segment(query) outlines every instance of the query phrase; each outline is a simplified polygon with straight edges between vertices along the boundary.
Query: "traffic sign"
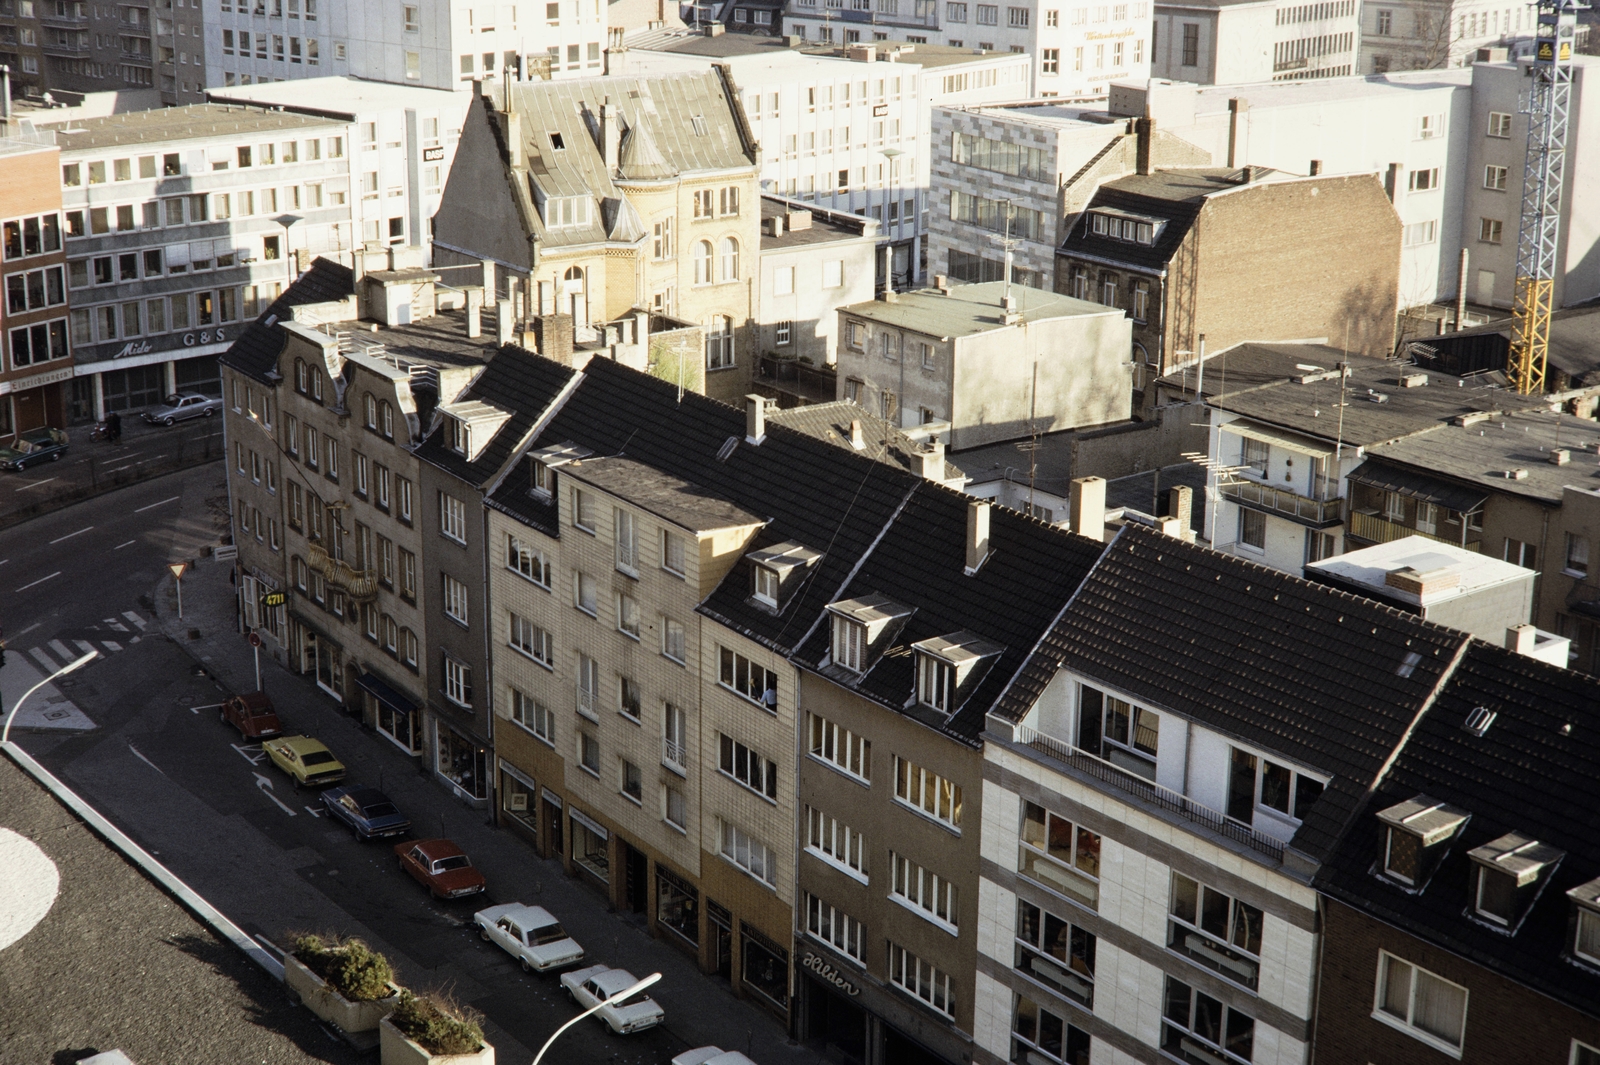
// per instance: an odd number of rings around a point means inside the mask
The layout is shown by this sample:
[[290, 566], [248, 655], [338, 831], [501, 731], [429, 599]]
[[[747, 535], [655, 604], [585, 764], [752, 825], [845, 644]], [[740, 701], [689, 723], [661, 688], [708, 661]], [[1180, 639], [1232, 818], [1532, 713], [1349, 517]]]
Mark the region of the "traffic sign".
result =
[[176, 579], [180, 579], [186, 573], [188, 566], [188, 562], [169, 563], [169, 569]]
[[268, 592], [261, 597], [261, 604], [266, 607], [270, 608], [284, 605], [286, 601], [286, 597], [285, 593], [279, 592]]
[[252, 630], [249, 634], [248, 639], [251, 646], [255, 648], [261, 647], [263, 642], [261, 636], [257, 632]]

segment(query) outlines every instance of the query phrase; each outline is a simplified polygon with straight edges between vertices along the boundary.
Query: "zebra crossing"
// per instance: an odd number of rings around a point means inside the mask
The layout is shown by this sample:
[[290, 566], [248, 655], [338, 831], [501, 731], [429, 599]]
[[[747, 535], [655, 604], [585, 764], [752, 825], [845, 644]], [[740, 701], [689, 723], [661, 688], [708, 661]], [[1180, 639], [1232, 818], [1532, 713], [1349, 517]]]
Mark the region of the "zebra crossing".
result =
[[120, 616], [106, 618], [99, 624], [52, 638], [26, 652], [48, 675], [66, 666], [86, 654], [104, 655], [119, 652], [138, 642], [153, 623], [135, 611], [123, 611]]

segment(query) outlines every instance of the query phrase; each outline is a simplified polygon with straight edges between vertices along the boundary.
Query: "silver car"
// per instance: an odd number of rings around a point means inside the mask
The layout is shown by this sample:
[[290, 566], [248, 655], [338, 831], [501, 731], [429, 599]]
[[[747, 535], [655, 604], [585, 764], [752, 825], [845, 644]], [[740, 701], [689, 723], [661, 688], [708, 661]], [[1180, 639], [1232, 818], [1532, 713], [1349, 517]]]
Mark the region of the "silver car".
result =
[[170, 426], [176, 422], [199, 417], [210, 417], [223, 409], [223, 399], [195, 393], [169, 395], [161, 405], [147, 410], [141, 416], [146, 423]]

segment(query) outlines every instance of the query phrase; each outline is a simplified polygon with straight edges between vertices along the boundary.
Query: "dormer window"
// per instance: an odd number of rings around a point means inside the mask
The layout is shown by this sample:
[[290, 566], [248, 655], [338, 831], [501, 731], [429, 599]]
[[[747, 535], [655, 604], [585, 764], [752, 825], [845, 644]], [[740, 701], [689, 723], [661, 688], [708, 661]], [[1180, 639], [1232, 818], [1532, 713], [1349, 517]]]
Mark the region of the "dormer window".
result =
[[1473, 908], [1476, 915], [1498, 925], [1510, 928], [1518, 923], [1529, 899], [1530, 891], [1565, 856], [1563, 852], [1513, 831], [1467, 853], [1473, 862]]
[[1160, 226], [1160, 220], [1097, 210], [1090, 215], [1090, 226], [1094, 234], [1112, 239], [1149, 245], [1153, 243], [1154, 237]]
[[744, 557], [752, 563], [753, 598], [757, 603], [772, 609], [781, 609], [784, 597], [795, 589], [803, 578], [804, 573], [822, 557], [820, 553], [794, 541], [788, 541], [750, 552]]
[[537, 495], [541, 495], [549, 499], [553, 494], [554, 472], [548, 464], [542, 461], [535, 459], [530, 462], [530, 491]]
[[757, 601], [775, 608], [778, 604], [778, 595], [780, 582], [778, 573], [771, 568], [763, 565], [755, 565], [754, 570], [754, 597]]
[[864, 671], [864, 660], [866, 641], [866, 626], [842, 617], [834, 616], [833, 621], [833, 648], [832, 655], [834, 662], [853, 672], [860, 673]]
[[919, 655], [918, 686], [917, 695], [919, 703], [942, 713], [949, 714], [952, 708], [955, 683], [955, 670], [952, 665], [932, 655]]
[[1567, 891], [1575, 907], [1572, 947], [1574, 956], [1583, 962], [1600, 967], [1600, 877]]
[[911, 616], [912, 610], [879, 593], [829, 604], [827, 609], [832, 616], [832, 642], [831, 655], [833, 663], [857, 674], [864, 674], [869, 667], [872, 649], [891, 632], [891, 625], [898, 631], [898, 624]]
[[474, 461], [510, 417], [509, 412], [486, 402], [478, 400], [469, 400], [440, 406], [445, 446], [470, 461]]
[[470, 453], [470, 426], [453, 418], [444, 419], [445, 439], [446, 446], [464, 457]]
[[912, 645], [917, 657], [917, 700], [919, 704], [947, 715], [952, 714], [958, 707], [957, 694], [962, 685], [974, 676], [975, 670], [987, 660], [997, 657], [1004, 648], [970, 632], [963, 631], [919, 641]]
[[552, 229], [585, 226], [590, 224], [592, 199], [589, 195], [584, 196], [552, 197], [545, 201], [543, 216], [546, 227]]
[[530, 468], [530, 493], [541, 498], [553, 500], [557, 468], [590, 456], [592, 451], [569, 442], [537, 449], [528, 453]]
[[1408, 887], [1420, 888], [1441, 859], [1449, 841], [1455, 837], [1471, 816], [1468, 812], [1431, 799], [1423, 794], [1381, 811], [1377, 815], [1383, 826], [1382, 848], [1379, 857], [1382, 876]]

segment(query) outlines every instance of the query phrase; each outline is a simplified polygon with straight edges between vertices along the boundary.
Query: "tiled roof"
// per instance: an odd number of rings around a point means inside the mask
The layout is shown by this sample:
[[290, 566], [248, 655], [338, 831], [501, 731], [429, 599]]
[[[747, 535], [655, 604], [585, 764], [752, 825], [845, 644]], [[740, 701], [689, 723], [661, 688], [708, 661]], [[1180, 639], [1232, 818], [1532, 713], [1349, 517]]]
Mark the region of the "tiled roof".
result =
[[[1180, 200], [1152, 196], [1118, 187], [1118, 183], [1114, 182], [1100, 186], [1087, 209], [1073, 226], [1059, 248], [1063, 256], [1083, 255], [1156, 271], [1164, 269], [1183, 241], [1204, 205], [1203, 198]], [[1097, 208], [1109, 208], [1166, 220], [1151, 246], [1093, 234], [1089, 212]], [[1091, 288], [1094, 282], [1091, 270]]]
[[[1600, 875], [1600, 806], [1595, 801], [1595, 781], [1600, 775], [1600, 681], [1476, 640], [1315, 883], [1333, 897], [1584, 1012], [1600, 1017], [1600, 972], [1571, 963], [1562, 952], [1570, 939], [1568, 890]], [[1567, 853], [1514, 934], [1492, 929], [1469, 918], [1470, 850], [1514, 830]], [[1418, 894], [1409, 894], [1372, 873], [1381, 837], [1375, 813], [1422, 793], [1473, 815], [1439, 868]], [[1480, 706], [1496, 712], [1495, 720], [1481, 737], [1461, 727], [1468, 714]]]
[[[919, 445], [889, 421], [848, 400], [840, 400], [771, 411], [767, 415], [768, 425], [783, 425], [837, 446], [853, 450], [850, 439], [852, 421], [860, 421], [866, 446], [859, 453], [909, 470], [913, 468], [912, 452]], [[947, 461], [945, 465], [945, 477], [951, 481], [965, 476], [960, 468]]]
[[274, 369], [286, 341], [285, 335], [278, 323], [289, 317], [289, 309], [295, 306], [342, 300], [354, 291], [354, 276], [351, 269], [331, 260], [320, 257], [260, 315], [218, 359], [222, 364], [263, 382], [268, 382], [267, 374]]
[[1325, 856], [1388, 758], [1433, 693], [1469, 637], [1394, 609], [1132, 525], [1123, 527], [995, 713], [1005, 720], [1020, 721], [1056, 670], [1065, 667], [1102, 681], [1153, 707], [1166, 709], [1259, 748], [1331, 774], [1333, 780], [1294, 838], [1294, 847], [1317, 860]]
[[458, 402], [480, 400], [512, 413], [472, 461], [445, 446], [443, 425], [436, 425], [414, 452], [421, 459], [480, 489], [488, 485], [565, 387], [575, 371], [552, 360], [543, 358], [514, 345], [506, 345], [495, 355], [471, 386], [458, 398]]

